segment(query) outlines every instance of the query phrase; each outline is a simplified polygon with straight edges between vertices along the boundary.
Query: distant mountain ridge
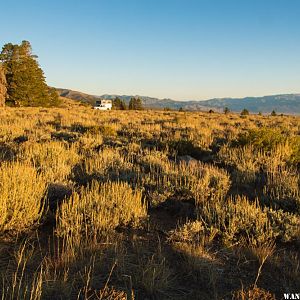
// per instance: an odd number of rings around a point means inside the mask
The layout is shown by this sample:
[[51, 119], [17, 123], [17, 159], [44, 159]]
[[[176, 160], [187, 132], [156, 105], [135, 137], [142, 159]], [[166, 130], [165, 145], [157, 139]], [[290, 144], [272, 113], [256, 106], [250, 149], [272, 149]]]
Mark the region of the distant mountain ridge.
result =
[[275, 95], [259, 97], [231, 98], [217, 98], [208, 100], [198, 101], [194, 100], [180, 101], [169, 99], [160, 99], [152, 97], [135, 95], [112, 95], [106, 94], [99, 96], [86, 94], [68, 89], [57, 88], [59, 95], [71, 99], [87, 103], [94, 105], [97, 99], [114, 99], [118, 97], [123, 100], [128, 104], [131, 97], [137, 97], [141, 98], [145, 107], [150, 108], [163, 108], [167, 107], [171, 109], [178, 109], [181, 107], [185, 110], [189, 110], [193, 111], [198, 110], [208, 110], [212, 109], [218, 111], [222, 111], [226, 106], [232, 111], [239, 112], [245, 108], [254, 113], [262, 112], [263, 113], [268, 113], [274, 110], [279, 113], [296, 114], [300, 114], [300, 94], [291, 94]]

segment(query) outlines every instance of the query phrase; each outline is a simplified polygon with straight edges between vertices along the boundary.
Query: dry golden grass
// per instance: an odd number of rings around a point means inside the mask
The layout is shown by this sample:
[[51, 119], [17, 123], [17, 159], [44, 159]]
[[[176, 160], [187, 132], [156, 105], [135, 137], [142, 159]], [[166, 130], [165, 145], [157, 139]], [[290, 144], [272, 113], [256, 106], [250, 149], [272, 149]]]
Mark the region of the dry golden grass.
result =
[[3, 163], [0, 167], [0, 234], [18, 234], [37, 224], [41, 217], [44, 209], [44, 200], [47, 183], [42, 175], [38, 174], [34, 168], [28, 165], [15, 162], [17, 163]]
[[300, 118], [290, 116], [254, 116], [242, 117], [236, 114], [163, 111], [95, 111], [88, 107], [66, 101], [63, 108], [2, 108], [0, 113], [0, 293], [3, 299], [232, 299], [269, 299], [280, 298], [286, 287], [295, 291], [299, 285], [299, 256], [296, 250], [300, 242], [300, 200], [299, 191], [300, 141], [299, 136]]
[[57, 216], [57, 227], [56, 231], [59, 236], [69, 236], [73, 239], [80, 240], [81, 238], [86, 239], [90, 237], [97, 239], [97, 237], [106, 236], [119, 226], [131, 226], [136, 227], [146, 217], [147, 213], [146, 207], [142, 200], [142, 196], [141, 192], [134, 190], [126, 183], [112, 183], [108, 182], [103, 184], [96, 182], [92, 182], [91, 186], [81, 189], [79, 193], [74, 192], [70, 199], [64, 201], [58, 211]]

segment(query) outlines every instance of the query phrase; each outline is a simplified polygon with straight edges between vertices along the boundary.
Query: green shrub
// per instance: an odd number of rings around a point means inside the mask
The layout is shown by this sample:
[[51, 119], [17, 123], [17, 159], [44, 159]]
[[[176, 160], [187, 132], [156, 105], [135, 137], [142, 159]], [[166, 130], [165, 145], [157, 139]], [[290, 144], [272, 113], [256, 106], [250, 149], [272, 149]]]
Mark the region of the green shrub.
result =
[[244, 133], [239, 134], [238, 138], [233, 142], [234, 147], [235, 146], [243, 146], [250, 145], [250, 144], [254, 146], [254, 148], [259, 149], [266, 151], [270, 151], [274, 149], [279, 144], [283, 144], [288, 140], [288, 136], [287, 135], [282, 133], [281, 131], [276, 129], [263, 128], [261, 129], [252, 129]]
[[245, 116], [249, 115], [249, 111], [247, 109], [243, 109], [241, 112], [241, 116]]

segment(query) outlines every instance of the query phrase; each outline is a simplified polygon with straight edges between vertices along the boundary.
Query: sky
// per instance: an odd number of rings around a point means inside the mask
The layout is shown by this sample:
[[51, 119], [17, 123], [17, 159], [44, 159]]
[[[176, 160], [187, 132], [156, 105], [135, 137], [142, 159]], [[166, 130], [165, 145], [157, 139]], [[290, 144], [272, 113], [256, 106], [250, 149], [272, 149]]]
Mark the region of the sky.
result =
[[132, 95], [142, 95], [179, 100], [203, 100], [211, 98], [257, 96], [290, 93], [300, 93], [300, 0], [97, 0], [25, 0], [6, 1], [0, 0], [0, 45], [10, 42], [19, 44], [23, 39], [31, 42], [34, 54], [38, 54], [38, 60], [45, 74], [47, 83], [52, 86], [72, 89], [96, 95], [109, 94]]

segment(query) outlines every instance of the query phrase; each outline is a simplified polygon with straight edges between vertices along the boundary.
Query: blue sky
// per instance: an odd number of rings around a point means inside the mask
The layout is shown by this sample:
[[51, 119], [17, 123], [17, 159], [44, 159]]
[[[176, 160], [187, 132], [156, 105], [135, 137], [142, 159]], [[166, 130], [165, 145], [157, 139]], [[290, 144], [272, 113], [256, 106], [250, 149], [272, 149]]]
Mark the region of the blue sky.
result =
[[44, 71], [49, 85], [68, 88], [98, 95], [106, 93], [113, 94], [145, 95], [163, 98], [167, 97], [180, 100], [202, 100], [215, 97], [237, 97], [300, 92], [300, 0], [294, 0], [100, 0], [96, 1], [45, 0], [1, 1], [0, 34], [0, 45], [8, 42], [19, 43], [23, 40], [30, 41]]

